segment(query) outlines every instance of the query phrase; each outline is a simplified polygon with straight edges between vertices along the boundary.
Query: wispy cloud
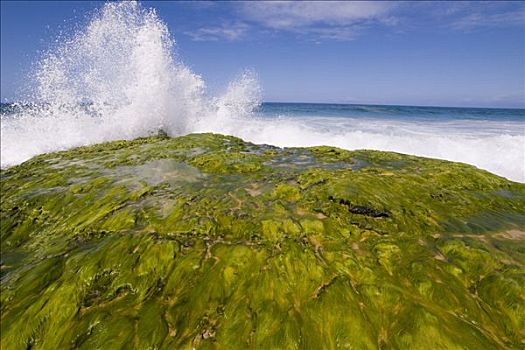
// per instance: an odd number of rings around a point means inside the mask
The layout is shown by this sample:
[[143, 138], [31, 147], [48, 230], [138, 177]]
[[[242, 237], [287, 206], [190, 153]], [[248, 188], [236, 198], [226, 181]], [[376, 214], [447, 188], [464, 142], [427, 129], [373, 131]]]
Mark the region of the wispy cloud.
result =
[[315, 36], [316, 38], [342, 41], [353, 40], [358, 34], [358, 32], [362, 29], [358, 26], [346, 26], [338, 27], [335, 26], [331, 27], [318, 27], [308, 28], [307, 34]]
[[358, 2], [331, 2], [326, 1], [306, 2], [274, 1], [276, 2], [267, 2], [243, 3], [241, 7], [241, 13], [245, 19], [271, 29], [311, 35], [320, 38], [343, 40], [349, 40], [353, 39], [362, 25], [372, 23], [379, 23], [391, 25], [396, 23], [396, 19], [390, 15], [391, 10], [398, 5], [391, 2], [370, 2], [366, 1]]
[[444, 28], [459, 31], [468, 31], [476, 29], [518, 26], [525, 26], [525, 4], [514, 1], [443, 1], [441, 2], [424, 2], [404, 3], [400, 8], [400, 13], [404, 16], [411, 27], [432, 25], [436, 28]]
[[223, 24], [219, 26], [215, 26], [203, 27], [198, 29], [194, 31], [188, 31], [184, 33], [191, 37], [195, 41], [215, 41], [222, 40], [233, 41], [238, 40], [244, 37], [248, 30], [248, 25], [239, 22], [234, 24]]
[[518, 25], [525, 26], [525, 10], [521, 9], [521, 10], [508, 11], [499, 13], [479, 13], [481, 12], [467, 14], [451, 23], [450, 27], [454, 29], [461, 29], [468, 30], [483, 27], [500, 27]]
[[389, 11], [396, 4], [389, 2], [330, 2], [326, 1], [308, 2], [275, 1], [271, 2], [244, 3], [242, 9], [248, 18], [259, 22], [270, 28], [281, 29], [286, 29], [304, 27], [320, 24], [331, 25], [351, 25], [360, 22], [370, 20], [381, 20], [386, 17]]
[[[525, 19], [525, 6], [519, 3], [499, 1], [475, 2], [462, 1], [454, 2], [418, 2], [402, 1], [398, 2], [382, 1], [262, 1], [258, 2], [234, 2], [222, 5], [229, 10], [229, 21], [221, 23], [207, 25], [184, 33], [196, 41], [233, 41], [249, 38], [248, 33], [292, 33], [300, 37], [316, 41], [327, 40], [349, 41], [365, 34], [367, 30], [376, 29], [391, 33], [404, 33], [422, 28], [432, 28], [436, 30], [469, 31], [482, 28], [501, 27], [524, 25]], [[217, 8], [218, 3], [206, 3], [209, 8]]]

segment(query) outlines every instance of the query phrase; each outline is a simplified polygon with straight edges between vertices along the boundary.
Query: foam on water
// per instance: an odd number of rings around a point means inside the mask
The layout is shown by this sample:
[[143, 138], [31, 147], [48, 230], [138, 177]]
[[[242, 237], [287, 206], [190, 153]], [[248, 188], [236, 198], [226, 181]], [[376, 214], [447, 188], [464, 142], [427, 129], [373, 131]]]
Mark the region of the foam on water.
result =
[[45, 54], [37, 65], [34, 77], [34, 93], [26, 100], [37, 103], [1, 120], [1, 167], [18, 164], [38, 154], [116, 139], [127, 139], [149, 135], [163, 129], [173, 136], [194, 132], [208, 131], [235, 135], [252, 142], [286, 146], [332, 145], [348, 149], [379, 149], [465, 162], [517, 181], [525, 182], [525, 127], [523, 122], [515, 121], [494, 122], [469, 120], [408, 122], [398, 119], [313, 116], [260, 117], [252, 112], [260, 103], [260, 89], [255, 75], [250, 72], [243, 73], [226, 88], [224, 94], [217, 96], [206, 95], [205, 81], [174, 56], [174, 43], [165, 24], [159, 19], [154, 10], [144, 8], [136, 2], [113, 2], [104, 5], [92, 18], [87, 26]]
[[249, 120], [240, 120], [233, 124], [225, 124], [219, 129], [204, 128], [199, 131], [212, 131], [232, 134], [255, 143], [263, 143], [281, 146], [292, 146], [299, 147], [321, 145], [329, 145], [349, 149], [367, 149], [384, 150], [468, 163], [515, 181], [525, 182], [525, 124], [518, 122], [497, 123], [486, 121], [475, 122], [471, 121], [459, 122], [412, 123], [393, 120], [367, 120], [348, 118], [338, 118], [287, 117], [275, 119], [256, 118]]

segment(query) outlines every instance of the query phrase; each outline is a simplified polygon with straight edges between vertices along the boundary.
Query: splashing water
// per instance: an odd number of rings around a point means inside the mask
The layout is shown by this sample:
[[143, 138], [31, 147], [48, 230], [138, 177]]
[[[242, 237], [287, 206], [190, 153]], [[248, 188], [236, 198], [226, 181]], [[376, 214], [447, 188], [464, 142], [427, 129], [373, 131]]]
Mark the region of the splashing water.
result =
[[[356, 107], [348, 114], [327, 112], [330, 106], [294, 115], [264, 116], [260, 118], [252, 112], [260, 103], [261, 92], [255, 73], [247, 71], [229, 84], [222, 95], [213, 97], [206, 94], [204, 80], [183, 64], [173, 54], [175, 45], [166, 26], [152, 9], [145, 8], [136, 2], [109, 2], [95, 13], [85, 28], [76, 32], [66, 40], [60, 40], [57, 47], [47, 52], [37, 64], [32, 80], [34, 92], [26, 99], [33, 103], [19, 106], [7, 117], [2, 116], [1, 131], [1, 166], [5, 167], [21, 163], [34, 155], [117, 139], [129, 139], [153, 134], [162, 129], [172, 136], [196, 132], [215, 132], [234, 135], [253, 142], [273, 144], [279, 146], [309, 146], [325, 144], [350, 149], [364, 148], [394, 151], [470, 163], [516, 181], [525, 182], [525, 111], [519, 110], [517, 119], [503, 121], [497, 117], [476, 121], [452, 117], [441, 122], [438, 118], [416, 122], [404, 116], [414, 113], [404, 109], [400, 118], [396, 107], [367, 106], [365, 116], [354, 117], [357, 110], [365, 107]], [[378, 109], [392, 110], [385, 116], [370, 118], [366, 116]], [[298, 107], [290, 104], [291, 111]]]
[[260, 88], [253, 73], [246, 71], [238, 79], [231, 83], [224, 95], [212, 98], [205, 95], [205, 84], [202, 78], [180, 62], [173, 55], [174, 43], [165, 24], [160, 20], [153, 9], [146, 9], [136, 2], [106, 3], [95, 15], [85, 29], [78, 31], [69, 39], [64, 41], [56, 48], [46, 53], [37, 66], [34, 76], [35, 90], [30, 100], [34, 101], [33, 108], [25, 108], [12, 118], [1, 120], [1, 165], [7, 166], [19, 163], [35, 155], [77, 146], [118, 139], [129, 139], [154, 133], [161, 129], [174, 136], [192, 132], [201, 125], [224, 123], [234, 115], [240, 117], [247, 115], [260, 103]]

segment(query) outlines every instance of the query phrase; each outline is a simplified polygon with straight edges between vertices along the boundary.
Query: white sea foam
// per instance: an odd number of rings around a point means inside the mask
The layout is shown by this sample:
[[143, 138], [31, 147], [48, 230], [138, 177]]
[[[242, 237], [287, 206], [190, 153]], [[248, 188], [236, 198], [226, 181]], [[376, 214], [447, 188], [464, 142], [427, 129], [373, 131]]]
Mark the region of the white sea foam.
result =
[[525, 127], [523, 123], [517, 122], [498, 123], [486, 121], [468, 121], [449, 123], [441, 122], [413, 123], [382, 119], [368, 120], [349, 118], [303, 117], [286, 117], [270, 120], [263, 118], [242, 119], [223, 125], [219, 128], [203, 128], [198, 131], [213, 131], [231, 134], [256, 143], [263, 143], [281, 146], [299, 147], [321, 145], [329, 145], [349, 149], [367, 149], [384, 150], [468, 163], [515, 181], [525, 182]]
[[104, 5], [93, 17], [87, 26], [45, 54], [38, 64], [34, 76], [34, 93], [29, 100], [39, 102], [40, 107], [26, 108], [16, 115], [1, 120], [1, 167], [18, 164], [38, 154], [116, 139], [129, 139], [154, 133], [161, 129], [174, 136], [195, 132], [208, 131], [235, 135], [252, 142], [288, 146], [332, 145], [348, 149], [378, 149], [465, 162], [517, 181], [525, 182], [525, 132], [523, 122], [507, 122], [503, 123], [467, 121], [431, 122], [408, 123], [397, 120], [353, 118], [302, 117], [262, 118], [252, 113], [260, 101], [260, 89], [254, 74], [246, 71], [227, 86], [221, 96], [207, 96], [204, 80], [183, 64], [173, 55], [174, 45], [166, 26], [151, 9], [146, 9], [134, 2], [112, 2]]

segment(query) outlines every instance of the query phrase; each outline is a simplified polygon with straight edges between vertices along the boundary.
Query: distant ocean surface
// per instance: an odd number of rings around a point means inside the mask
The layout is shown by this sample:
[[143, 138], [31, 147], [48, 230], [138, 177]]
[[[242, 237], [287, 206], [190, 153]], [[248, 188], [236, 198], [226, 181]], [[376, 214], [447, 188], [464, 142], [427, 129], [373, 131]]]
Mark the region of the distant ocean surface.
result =
[[440, 107], [414, 106], [380, 105], [350, 104], [306, 103], [287, 103], [265, 102], [259, 107], [259, 111], [262, 115], [270, 117], [292, 116], [301, 117], [315, 116], [350, 118], [348, 117], [363, 118], [392, 119], [418, 121], [431, 121], [435, 122], [451, 120], [460, 120], [495, 121], [499, 122], [510, 121], [525, 123], [525, 109], [495, 108]]
[[[251, 142], [271, 144], [284, 147], [297, 146], [330, 145], [348, 149], [370, 149], [391, 151], [468, 163], [516, 181], [525, 182], [525, 109], [466, 108], [334, 104], [288, 103], [262, 103], [253, 113], [240, 117], [207, 119], [205, 123], [197, 121], [179, 134], [209, 131], [235, 135]], [[36, 140], [21, 136], [17, 141], [22, 152], [29, 147], [39, 153], [39, 144], [53, 144], [55, 140]], [[20, 113], [21, 107], [1, 104], [2, 124]], [[2, 154], [3, 166], [23, 161], [15, 154]], [[50, 148], [62, 149], [77, 145], [74, 141]], [[47, 133], [40, 128], [38, 137], [45, 138]], [[92, 143], [89, 137], [85, 138], [77, 144]], [[12, 147], [5, 152], [16, 152], [16, 147]], [[48, 133], [49, 138], [56, 137], [53, 133]]]

